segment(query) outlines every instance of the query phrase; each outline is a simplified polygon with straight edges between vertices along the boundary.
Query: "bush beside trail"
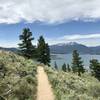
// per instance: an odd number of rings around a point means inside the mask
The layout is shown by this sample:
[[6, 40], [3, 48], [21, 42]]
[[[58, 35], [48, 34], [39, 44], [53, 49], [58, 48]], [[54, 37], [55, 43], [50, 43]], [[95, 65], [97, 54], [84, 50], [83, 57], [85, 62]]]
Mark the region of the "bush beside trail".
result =
[[36, 75], [37, 73], [36, 63], [34, 61], [30, 60], [28, 60], [11, 52], [0, 51], [0, 98], [4, 99], [5, 100], [34, 100], [36, 99], [37, 83]]
[[56, 97], [56, 100], [100, 100], [100, 82], [98, 80], [87, 73], [82, 74], [82, 75], [80, 78], [77, 74], [70, 72], [68, 72], [58, 71], [51, 68], [45, 67], [45, 71], [47, 72], [49, 79], [50, 83], [51, 82], [53, 90], [54, 90], [54, 93]]

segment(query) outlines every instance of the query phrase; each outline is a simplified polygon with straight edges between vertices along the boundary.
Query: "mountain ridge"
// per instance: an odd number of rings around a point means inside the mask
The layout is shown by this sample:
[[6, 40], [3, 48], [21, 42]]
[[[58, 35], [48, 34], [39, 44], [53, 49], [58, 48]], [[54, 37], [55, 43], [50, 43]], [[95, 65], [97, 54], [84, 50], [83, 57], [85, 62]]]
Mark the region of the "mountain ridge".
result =
[[[73, 50], [79, 50], [77, 51], [81, 54], [95, 54], [100, 55], [100, 46], [91, 46], [91, 47], [75, 42], [71, 42], [67, 43], [60, 43], [52, 45], [50, 45], [50, 52], [56, 54], [69, 54], [73, 52]], [[17, 52], [18, 50], [18, 48], [11, 47], [13, 48], [0, 47], [0, 50], [8, 51]]]
[[92, 47], [91, 45], [91, 47], [75, 42], [70, 42], [68, 43], [62, 43], [51, 45], [50, 48], [51, 53], [58, 54], [68, 54], [73, 52], [73, 50], [77, 50], [79, 53], [84, 54], [100, 54], [100, 46], [96, 46]]
[[0, 47], [0, 50], [8, 51], [17, 52], [18, 50], [18, 49], [13, 47], [9, 48], [4, 47]]

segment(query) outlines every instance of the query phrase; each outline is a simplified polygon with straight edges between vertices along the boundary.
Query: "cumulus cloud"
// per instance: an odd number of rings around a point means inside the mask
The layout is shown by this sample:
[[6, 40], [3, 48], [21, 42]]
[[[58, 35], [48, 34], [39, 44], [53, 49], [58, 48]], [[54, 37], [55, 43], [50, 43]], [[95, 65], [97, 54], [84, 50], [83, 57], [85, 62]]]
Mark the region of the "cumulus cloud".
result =
[[8, 24], [12, 23], [16, 23], [20, 22], [24, 20], [28, 22], [41, 21], [41, 22], [54, 23], [59, 23], [72, 20], [79, 20], [90, 21], [94, 21], [100, 19], [100, 0], [0, 0], [0, 23], [8, 23]]

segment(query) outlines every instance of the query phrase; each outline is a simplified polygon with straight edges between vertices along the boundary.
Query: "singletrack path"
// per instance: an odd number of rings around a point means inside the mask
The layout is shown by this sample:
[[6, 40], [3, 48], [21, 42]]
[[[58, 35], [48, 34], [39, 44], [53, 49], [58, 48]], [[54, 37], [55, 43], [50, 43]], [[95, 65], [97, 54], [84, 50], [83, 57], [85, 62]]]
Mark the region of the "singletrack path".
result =
[[38, 72], [37, 79], [38, 79], [38, 83], [37, 96], [37, 100], [54, 100], [54, 97], [51, 86], [48, 80], [48, 78], [46, 72], [45, 72], [43, 67], [42, 66], [38, 66], [38, 70], [37, 68]]

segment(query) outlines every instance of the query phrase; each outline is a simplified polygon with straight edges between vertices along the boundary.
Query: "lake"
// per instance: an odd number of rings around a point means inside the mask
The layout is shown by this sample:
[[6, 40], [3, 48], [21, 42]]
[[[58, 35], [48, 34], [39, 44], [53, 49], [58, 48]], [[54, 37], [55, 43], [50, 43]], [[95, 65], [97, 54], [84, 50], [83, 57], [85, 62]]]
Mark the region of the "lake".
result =
[[[51, 65], [54, 66], [55, 60], [59, 68], [61, 68], [61, 67], [64, 63], [69, 64], [73, 63], [72, 62], [72, 54], [51, 54]], [[90, 65], [89, 61], [92, 59], [96, 59], [100, 61], [100, 55], [92, 55], [88, 54], [84, 54], [79, 56], [82, 57], [83, 62], [86, 69], [90, 68], [89, 67], [89, 63]]]

